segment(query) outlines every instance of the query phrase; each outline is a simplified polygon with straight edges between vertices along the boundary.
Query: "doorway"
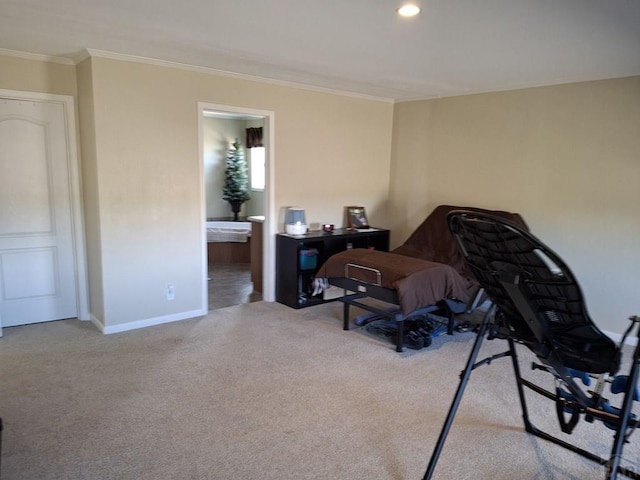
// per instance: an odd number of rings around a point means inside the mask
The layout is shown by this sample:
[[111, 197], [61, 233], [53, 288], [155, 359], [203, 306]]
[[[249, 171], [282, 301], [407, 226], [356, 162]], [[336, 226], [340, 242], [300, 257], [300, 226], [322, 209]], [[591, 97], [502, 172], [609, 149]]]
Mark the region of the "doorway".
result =
[[[198, 110], [203, 222], [203, 295], [207, 300], [207, 310], [259, 300], [273, 301], [275, 296], [273, 240], [270, 234], [273, 215], [273, 112], [217, 104], [199, 103]], [[245, 146], [245, 129], [262, 127], [264, 143], [264, 186], [263, 190], [250, 188], [251, 197], [242, 207], [239, 219], [249, 223], [228, 224], [232, 219], [233, 214], [228, 203], [222, 199], [225, 160], [232, 144], [237, 140], [242, 146], [242, 152], [249, 168], [251, 163], [251, 152]], [[245, 245], [238, 243], [215, 243], [207, 241], [219, 229], [224, 237], [229, 227], [234, 230], [255, 229], [256, 219], [260, 219], [261, 236], [249, 237]], [[255, 281], [256, 270], [260, 272], [260, 281]], [[258, 288], [261, 282], [261, 291], [255, 291], [254, 285]], [[252, 251], [249, 258], [244, 250]], [[206, 226], [215, 227], [214, 231]]]
[[80, 190], [76, 144], [73, 98], [68, 96], [0, 90], [0, 141], [3, 146], [0, 159], [0, 337], [2, 326], [15, 326], [76, 317], [85, 320], [89, 318], [84, 240], [80, 210]]

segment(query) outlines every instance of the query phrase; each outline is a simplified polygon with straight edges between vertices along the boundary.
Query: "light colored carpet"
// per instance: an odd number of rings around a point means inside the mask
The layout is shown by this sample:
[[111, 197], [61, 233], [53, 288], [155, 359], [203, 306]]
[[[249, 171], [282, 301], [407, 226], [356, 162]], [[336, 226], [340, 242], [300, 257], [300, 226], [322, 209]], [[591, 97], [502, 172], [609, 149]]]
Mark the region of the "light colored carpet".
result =
[[[3, 419], [2, 480], [65, 479], [218, 479], [222, 480], [345, 479], [421, 479], [458, 383], [458, 377], [472, 345], [473, 334], [461, 334], [411, 356], [400, 356], [391, 346], [362, 333], [341, 330], [341, 303], [331, 303], [297, 311], [275, 303], [258, 302], [216, 310], [205, 317], [105, 337], [90, 324], [73, 320], [5, 329], [0, 344], [0, 415]], [[436, 479], [570, 479], [605, 478], [601, 467], [524, 433], [510, 361], [506, 358], [474, 372], [436, 471]], [[589, 447], [606, 454], [610, 447], [611, 430], [582, 423], [569, 439], [586, 443]], [[553, 403], [532, 397], [531, 411], [547, 418], [541, 424], [555, 427]], [[505, 342], [486, 342], [485, 353], [501, 351]]]

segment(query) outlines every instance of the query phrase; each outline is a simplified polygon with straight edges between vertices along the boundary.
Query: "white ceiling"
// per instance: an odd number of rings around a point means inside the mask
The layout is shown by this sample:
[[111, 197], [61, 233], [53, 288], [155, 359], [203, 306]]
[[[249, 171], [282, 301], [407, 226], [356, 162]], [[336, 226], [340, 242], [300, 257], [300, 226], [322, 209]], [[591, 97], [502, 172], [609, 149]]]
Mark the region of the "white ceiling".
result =
[[76, 59], [87, 49], [138, 56], [340, 91], [399, 100], [427, 98], [636, 75], [640, 73], [640, 0], [417, 0], [423, 11], [413, 19], [401, 19], [395, 12], [402, 0], [27, 0], [0, 0], [0, 49]]

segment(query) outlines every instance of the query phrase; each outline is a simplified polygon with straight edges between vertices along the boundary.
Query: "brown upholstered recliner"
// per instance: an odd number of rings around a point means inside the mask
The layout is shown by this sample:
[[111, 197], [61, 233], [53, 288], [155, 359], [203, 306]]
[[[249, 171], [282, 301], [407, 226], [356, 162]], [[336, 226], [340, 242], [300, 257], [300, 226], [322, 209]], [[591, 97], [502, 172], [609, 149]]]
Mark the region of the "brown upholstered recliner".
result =
[[529, 230], [523, 218], [517, 213], [502, 211], [485, 210], [480, 208], [439, 205], [409, 237], [403, 244], [390, 252], [397, 254], [449, 265], [455, 269], [461, 276], [468, 278], [474, 278], [473, 274], [459, 251], [456, 243], [452, 237], [447, 224], [447, 216], [450, 211], [461, 210], [491, 214], [511, 221]]

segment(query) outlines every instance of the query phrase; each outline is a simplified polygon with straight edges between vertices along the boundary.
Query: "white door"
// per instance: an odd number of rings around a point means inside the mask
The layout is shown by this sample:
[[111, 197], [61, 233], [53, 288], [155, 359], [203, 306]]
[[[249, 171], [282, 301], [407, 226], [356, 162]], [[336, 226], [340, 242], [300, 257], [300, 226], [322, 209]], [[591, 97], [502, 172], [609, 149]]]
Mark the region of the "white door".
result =
[[71, 204], [70, 171], [67, 124], [63, 105], [57, 102], [9, 99], [0, 97], [0, 328], [74, 317], [78, 316], [76, 272]]

